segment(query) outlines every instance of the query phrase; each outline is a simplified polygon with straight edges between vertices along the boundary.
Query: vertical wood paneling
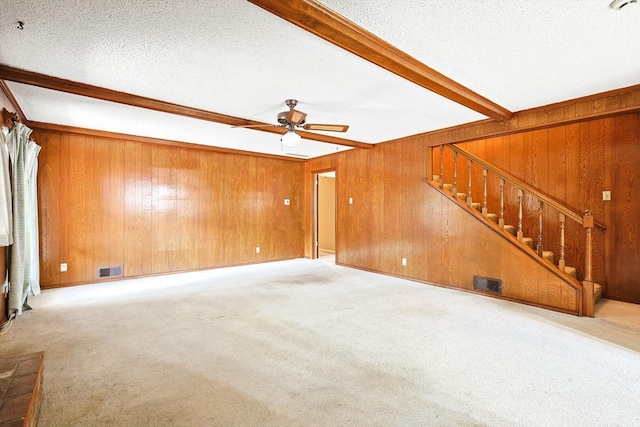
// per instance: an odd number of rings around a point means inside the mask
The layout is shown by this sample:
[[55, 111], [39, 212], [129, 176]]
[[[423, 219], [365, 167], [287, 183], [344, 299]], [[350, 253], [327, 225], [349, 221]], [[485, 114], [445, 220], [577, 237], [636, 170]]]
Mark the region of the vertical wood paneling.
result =
[[[430, 281], [436, 283], [444, 283], [443, 274], [443, 258], [445, 239], [442, 234], [442, 230], [440, 210], [439, 196], [427, 190], [425, 185], [421, 191], [424, 193], [423, 205], [424, 215], [424, 231], [422, 239], [425, 275], [424, 280]], [[435, 242], [440, 244], [434, 244], [430, 242]]]
[[222, 191], [220, 175], [221, 164], [221, 160], [211, 153], [202, 153], [202, 157], [200, 157], [200, 167], [204, 172], [202, 178], [204, 182], [201, 186], [202, 191], [201, 196], [203, 210], [201, 212], [204, 223], [200, 240], [200, 254], [201, 260], [199, 264], [200, 268], [210, 266], [223, 265], [222, 248], [223, 241], [222, 232], [222, 196], [221, 198]]
[[[532, 135], [532, 165], [533, 179], [531, 184], [545, 193], [549, 195], [549, 167], [548, 130], [533, 131]], [[529, 196], [526, 199], [527, 224], [530, 224], [528, 236], [534, 238], [534, 248], [538, 243], [539, 226], [538, 215], [539, 207], [539, 199]], [[543, 248], [547, 240], [547, 236], [544, 232], [548, 227], [547, 215], [548, 207], [543, 205], [544, 220], [543, 218]], [[509, 147], [505, 147], [507, 151]]]
[[153, 249], [152, 254], [152, 273], [156, 274], [163, 271], [171, 271], [169, 263], [170, 241], [170, 234], [169, 228], [173, 226], [172, 218], [170, 216], [170, 171], [167, 162], [171, 148], [163, 146], [152, 146], [152, 239], [151, 241]]
[[[633, 236], [633, 225], [629, 225], [640, 203], [635, 196], [634, 200], [615, 199], [625, 193], [625, 185], [632, 185], [635, 178], [633, 171], [637, 169], [638, 155], [632, 150], [621, 155], [620, 144], [638, 144], [639, 139], [634, 128], [639, 116], [633, 114], [613, 118], [603, 119], [511, 135], [507, 144], [506, 137], [487, 140], [486, 159], [528, 182], [577, 211], [592, 210], [597, 221], [605, 223], [608, 231], [602, 235], [596, 228], [593, 235], [593, 274], [594, 280], [605, 285], [606, 295], [622, 299], [640, 301], [628, 296], [640, 290], [634, 255], [625, 266], [614, 267], [621, 252], [629, 253], [629, 245], [624, 243], [625, 239], [620, 233], [621, 228]], [[565, 252], [566, 264], [578, 268], [578, 278], [584, 277], [585, 232], [583, 228], [572, 221], [567, 221], [565, 232]], [[559, 225], [556, 211], [546, 207], [544, 214], [544, 249], [554, 251], [557, 260], [559, 256]], [[525, 235], [536, 238], [537, 234], [537, 204], [530, 196], [526, 201], [525, 216]], [[604, 189], [612, 190], [613, 201], [602, 202], [602, 193]], [[496, 151], [509, 152], [509, 165]], [[463, 144], [464, 148], [473, 148], [473, 144]], [[497, 199], [496, 193], [490, 192], [492, 198]], [[625, 167], [631, 161], [634, 167]], [[624, 210], [629, 212], [626, 218], [623, 214]], [[628, 288], [628, 283], [637, 283]], [[562, 298], [569, 298], [564, 293]]]
[[[173, 148], [141, 143], [136, 147], [122, 141], [124, 156], [109, 139], [62, 133], [58, 160], [48, 158], [54, 151], [44, 152], [40, 165], [59, 163], [59, 183], [46, 182], [40, 192], [67, 190], [69, 206], [58, 213], [57, 224], [68, 224], [68, 233], [51, 236], [43, 231], [48, 250], [43, 270], [50, 286], [95, 281], [96, 261], [106, 253], [106, 262], [111, 262], [114, 253], [134, 262], [136, 267], [124, 265], [126, 274], [148, 274], [263, 260], [255, 254], [256, 241], [271, 241], [260, 245], [265, 256], [273, 247], [275, 260], [301, 255], [304, 250], [302, 234], [304, 165], [291, 162]], [[425, 188], [415, 181], [424, 166], [419, 138], [370, 150], [353, 150], [318, 161], [337, 167], [338, 229], [337, 244], [338, 262], [426, 280], [440, 277], [440, 283], [468, 286], [467, 274], [473, 270], [484, 271], [483, 259], [471, 259], [469, 272], [456, 268], [460, 252], [467, 250], [460, 237], [472, 231], [465, 222], [458, 224], [457, 207], [439, 195], [415, 195]], [[638, 163], [638, 115], [629, 115], [594, 123], [578, 124], [477, 142], [474, 149], [529, 182], [547, 183], [547, 192], [558, 197], [563, 192], [567, 204], [579, 210], [592, 205], [609, 227], [603, 241], [594, 244], [606, 260], [596, 260], [607, 284], [607, 292], [620, 299], [639, 300], [640, 267], [636, 256], [637, 232], [634, 227], [640, 220], [637, 197], [624, 197], [636, 190]], [[544, 291], [544, 286], [532, 290], [520, 285], [513, 262], [507, 268], [496, 261], [500, 273], [509, 279], [509, 286], [522, 294], [550, 300], [576, 301], [571, 292]], [[567, 223], [567, 256], [582, 259], [584, 233]], [[613, 200], [607, 205], [600, 202], [602, 188], [611, 185]], [[125, 207], [122, 221], [111, 213], [113, 199]], [[66, 251], [70, 272], [54, 278]], [[421, 260], [403, 270], [399, 260], [405, 254]], [[425, 222], [425, 217], [435, 215], [441, 218], [435, 228]], [[267, 176], [276, 176], [275, 184], [258, 184]], [[123, 238], [111, 238], [111, 231], [117, 232], [120, 221]], [[282, 201], [291, 197], [293, 208], [285, 211]], [[176, 253], [189, 244], [199, 250]], [[268, 191], [272, 201], [265, 204], [261, 193]], [[184, 191], [197, 194], [188, 200], [179, 195]], [[556, 213], [551, 211], [544, 220], [552, 224]], [[556, 185], [564, 173], [566, 184], [563, 189]], [[130, 242], [140, 235], [145, 236], [140, 245]], [[480, 248], [489, 240], [479, 233]], [[237, 170], [250, 172], [239, 180]], [[131, 229], [144, 231], [130, 237]], [[564, 134], [564, 147], [556, 146]], [[194, 174], [180, 170], [198, 168]], [[348, 205], [348, 197], [354, 197], [354, 205]], [[68, 180], [64, 178], [64, 168], [68, 168]], [[43, 140], [52, 138], [41, 131]], [[112, 247], [121, 239], [121, 248]], [[458, 187], [466, 185], [462, 176]], [[474, 190], [474, 201], [481, 196]]]
[[198, 160], [187, 148], [178, 148], [175, 150], [176, 156], [176, 164], [173, 168], [176, 177], [175, 181], [176, 189], [176, 247], [174, 252], [176, 256], [175, 268], [184, 268], [181, 266], [198, 266], [196, 248], [196, 235], [198, 228], [198, 222], [199, 198], [192, 197], [195, 194], [200, 194], [197, 179], [197, 174]]
[[[61, 142], [60, 157], [60, 183], [58, 195], [59, 203], [62, 208], [59, 218], [59, 232], [61, 236], [59, 243], [60, 252], [60, 257], [59, 262], [69, 263], [70, 255], [70, 250], [69, 239], [64, 237], [69, 235], [72, 229], [70, 222], [69, 208], [72, 204], [70, 190], [71, 187], [70, 174], [71, 167], [70, 163], [71, 159], [70, 152], [70, 135], [62, 132], [60, 142]], [[68, 280], [68, 269], [67, 272], [61, 273], [60, 282]]]
[[[129, 277], [303, 256], [302, 205], [304, 164], [296, 162], [237, 155], [74, 134], [38, 130], [35, 134], [44, 146], [40, 159], [39, 190], [41, 229], [41, 280], [43, 287], [95, 282], [97, 267], [124, 263], [124, 274]], [[59, 273], [60, 262], [68, 262], [68, 273]], [[266, 248], [256, 255], [254, 248], [266, 242]], [[292, 207], [284, 207], [283, 198], [291, 198]]]
[[60, 220], [62, 206], [60, 198], [61, 180], [61, 165], [60, 158], [55, 154], [61, 150], [60, 133], [50, 133], [42, 135], [31, 134], [41, 147], [39, 158], [39, 164], [40, 172], [38, 176], [38, 188], [43, 189], [39, 193], [39, 205], [43, 206], [40, 210], [39, 221], [40, 232], [42, 236], [40, 246], [40, 258], [44, 260], [42, 270], [43, 281], [41, 280], [43, 286], [48, 285], [50, 281], [54, 283], [60, 280], [60, 272], [59, 265], [62, 259], [60, 251], [61, 239], [57, 230], [61, 227]]
[[384, 191], [385, 195], [384, 200], [384, 220], [383, 224], [384, 234], [384, 244], [382, 260], [382, 268], [389, 273], [396, 275], [400, 275], [404, 272], [400, 261], [403, 256], [403, 245], [402, 222], [398, 219], [402, 218], [402, 193], [399, 189], [399, 185], [402, 181], [402, 144], [393, 144], [388, 146], [384, 147]]
[[108, 265], [124, 265], [125, 255], [123, 248], [125, 245], [125, 196], [126, 192], [125, 171], [125, 145], [122, 141], [112, 140], [106, 140], [105, 144], [109, 149], [109, 163], [108, 180], [109, 195], [105, 211], [107, 215], [108, 235], [107, 239], [109, 251], [109, 256]]
[[[605, 142], [605, 176], [604, 189], [610, 191], [613, 189], [616, 182], [616, 173], [617, 169], [616, 164], [617, 120], [615, 117], [607, 121], [607, 126]], [[615, 267], [614, 255], [616, 247], [615, 237], [615, 229], [609, 226], [605, 238], [605, 255], [604, 268], [605, 280], [602, 284], [603, 288], [603, 294], [607, 295], [611, 294], [609, 283], [618, 283], [617, 276], [617, 270]], [[604, 220], [606, 225], [613, 224], [616, 217], [615, 200], [605, 202], [605, 215]]]
[[625, 120], [621, 117], [616, 119], [615, 129], [616, 139], [615, 154], [616, 174], [612, 189], [612, 202], [614, 202], [613, 223], [616, 224], [615, 230], [609, 230], [614, 233], [615, 251], [609, 255], [609, 260], [612, 264], [612, 268], [616, 271], [615, 276], [616, 282], [608, 282], [607, 293], [613, 297], [638, 302], [640, 301], [640, 205], [638, 199], [640, 180], [640, 122], [638, 115], [634, 115], [632, 120]]
[[[93, 177], [90, 169], [92, 158], [92, 145], [86, 136], [71, 134], [70, 139], [70, 188], [69, 192], [71, 201], [68, 211], [70, 227], [68, 236], [69, 246], [69, 254], [67, 278], [68, 283], [74, 283], [85, 282], [89, 280], [87, 274], [88, 250], [93, 240], [93, 236], [87, 234], [87, 224], [86, 207], [90, 194], [90, 188]], [[65, 280], [58, 283], [67, 283]], [[43, 191], [42, 187], [39, 191]]]
[[[607, 119], [590, 122], [590, 138], [589, 145], [590, 149], [589, 158], [589, 168], [590, 172], [589, 187], [589, 207], [596, 219], [602, 222], [605, 216], [604, 207], [604, 202], [602, 198], [602, 193], [604, 189], [605, 171], [605, 152]], [[594, 281], [598, 283], [604, 283], [604, 236], [594, 230], [593, 237], [593, 255], [594, 257], [592, 275]]]
[[367, 226], [369, 233], [368, 264], [372, 270], [380, 265], [383, 258], [383, 250], [385, 242], [384, 237], [385, 188], [384, 181], [381, 177], [384, 176], [384, 150], [379, 150], [370, 154], [371, 160], [369, 163], [369, 203], [367, 215], [369, 219]]
[[[509, 136], [509, 149], [507, 150], [509, 153], [509, 171], [515, 176], [521, 179], [524, 179], [525, 171], [525, 145], [523, 133]], [[518, 194], [517, 187], [506, 182], [505, 195], [505, 217], [506, 223], [517, 227], [518, 211], [518, 205], [517, 198]]]
[[138, 234], [142, 232], [138, 218], [141, 207], [142, 199], [140, 182], [141, 184], [141, 157], [142, 143], [138, 142], [126, 141], [125, 144], [124, 175], [124, 198], [125, 204], [124, 227], [124, 264], [127, 268], [126, 274], [134, 275], [138, 275], [142, 274], [142, 263], [140, 257], [139, 246], [142, 241], [142, 235]]
[[427, 229], [425, 225], [425, 201], [424, 164], [426, 162], [425, 147], [418, 141], [407, 144], [401, 144], [402, 150], [402, 179], [398, 191], [403, 195], [402, 204], [402, 235], [415, 237], [403, 239], [403, 256], [407, 258], [407, 265], [405, 269], [405, 276], [413, 278], [421, 278], [428, 273], [425, 245], [425, 236]]
[[90, 273], [93, 277], [97, 277], [97, 267], [110, 265], [110, 228], [111, 192], [116, 190], [110, 188], [110, 143], [109, 139], [94, 137], [94, 185], [93, 190], [95, 194], [94, 202], [90, 204], [88, 212], [91, 220], [91, 234], [94, 236], [92, 248], [92, 261], [89, 267]]
[[[566, 204], [566, 150], [565, 146], [566, 136], [566, 127], [557, 127], [548, 129], [548, 144], [549, 180], [548, 178], [549, 187], [548, 194], [552, 197], [561, 202]], [[558, 212], [554, 209], [547, 207], [546, 211], [545, 226], [545, 250], [554, 251], [556, 264], [558, 263], [560, 247], [560, 230], [558, 218]]]
[[[580, 179], [579, 152], [580, 137], [578, 124], [573, 124], [565, 127], [565, 157], [566, 167], [565, 202], [569, 207], [580, 212], [580, 189], [579, 185]], [[566, 264], [577, 268], [579, 278], [584, 277], [584, 262], [581, 256], [581, 250], [584, 240], [584, 230], [580, 225], [572, 221], [567, 221], [565, 232], [565, 254]]]

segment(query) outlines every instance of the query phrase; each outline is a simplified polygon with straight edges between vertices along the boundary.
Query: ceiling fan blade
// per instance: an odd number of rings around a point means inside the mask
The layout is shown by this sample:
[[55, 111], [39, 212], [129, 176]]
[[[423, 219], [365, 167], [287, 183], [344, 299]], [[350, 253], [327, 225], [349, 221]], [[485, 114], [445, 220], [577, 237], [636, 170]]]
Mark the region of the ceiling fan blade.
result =
[[288, 118], [289, 122], [298, 125], [302, 124], [305, 121], [307, 114], [297, 110], [291, 108], [288, 114]]
[[350, 126], [346, 125], [326, 124], [306, 124], [302, 126], [306, 130], [326, 131], [341, 132], [346, 132]]
[[249, 128], [268, 127], [285, 127], [285, 126], [270, 124], [254, 124], [252, 125], [235, 125], [231, 127], [234, 128]]

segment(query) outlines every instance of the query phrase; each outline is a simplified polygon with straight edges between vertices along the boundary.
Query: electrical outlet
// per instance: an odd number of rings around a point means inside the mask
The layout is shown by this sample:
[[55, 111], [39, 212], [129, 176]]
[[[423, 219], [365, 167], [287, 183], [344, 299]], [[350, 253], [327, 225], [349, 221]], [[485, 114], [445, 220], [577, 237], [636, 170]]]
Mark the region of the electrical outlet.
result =
[[406, 266], [407, 264], [407, 260], [406, 258], [402, 258], [402, 266]]
[[67, 272], [67, 263], [61, 263], [60, 266], [60, 272]]
[[611, 199], [611, 192], [609, 191], [603, 191], [603, 201], [610, 201]]
[[260, 252], [260, 248], [261, 247], [257, 246], [256, 247], [255, 251], [256, 249], [256, 254], [259, 254]]

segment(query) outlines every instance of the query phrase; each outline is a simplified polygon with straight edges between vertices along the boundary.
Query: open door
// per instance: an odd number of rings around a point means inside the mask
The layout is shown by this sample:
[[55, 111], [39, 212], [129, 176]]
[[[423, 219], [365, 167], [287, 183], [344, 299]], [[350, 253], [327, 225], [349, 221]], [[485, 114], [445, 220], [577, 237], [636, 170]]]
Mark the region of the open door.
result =
[[314, 258], [324, 257], [331, 258], [335, 261], [336, 212], [336, 175], [335, 170], [315, 174], [314, 177], [314, 244]]

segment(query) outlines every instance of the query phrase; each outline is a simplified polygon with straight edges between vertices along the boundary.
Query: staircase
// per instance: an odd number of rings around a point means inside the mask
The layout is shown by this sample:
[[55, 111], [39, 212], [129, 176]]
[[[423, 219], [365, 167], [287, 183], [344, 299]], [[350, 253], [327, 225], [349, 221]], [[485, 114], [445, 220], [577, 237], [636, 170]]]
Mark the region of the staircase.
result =
[[[470, 206], [481, 214], [488, 221], [499, 224], [498, 214], [489, 212], [483, 213], [482, 203], [472, 202]], [[456, 197], [464, 202], [467, 198], [467, 193], [458, 192], [454, 195], [453, 192], [453, 184], [447, 183], [443, 183], [442, 188]], [[561, 269], [561, 266], [555, 262], [555, 255], [553, 251], [542, 250], [541, 257]], [[501, 228], [504, 232], [516, 238], [517, 238], [517, 230], [516, 226], [508, 224], [504, 224]], [[533, 251], [536, 251], [533, 238], [524, 236], [517, 240], [524, 244]], [[599, 283], [594, 283], [594, 299], [596, 303], [602, 298], [602, 287]], [[564, 273], [565, 273], [577, 280], [577, 269], [574, 267], [564, 265]], [[439, 183], [439, 175], [434, 175], [433, 178], [434, 183]]]
[[[498, 226], [499, 230], [522, 244], [522, 249], [532, 251], [562, 272], [578, 281], [577, 268], [565, 265], [564, 254], [564, 230], [567, 217], [581, 224], [586, 230], [586, 260], [585, 276], [582, 280], [586, 302], [583, 315], [593, 317], [593, 305], [602, 298], [602, 286], [591, 279], [591, 233], [594, 226], [604, 230], [604, 226], [594, 221], [593, 217], [588, 210], [583, 217], [579, 214], [524, 182], [504, 171], [490, 164], [473, 154], [453, 144], [440, 146], [440, 174], [430, 174], [432, 178], [431, 184], [449, 197], [456, 199], [476, 211], [489, 223], [493, 223]], [[561, 232], [560, 253], [558, 259], [554, 252], [542, 249], [542, 213], [544, 203], [558, 210]], [[523, 235], [523, 226], [522, 203], [525, 191], [537, 198], [539, 205], [539, 230], [537, 240]], [[518, 208], [519, 212], [517, 225], [505, 224], [504, 215], [504, 186], [506, 182], [516, 186], [518, 190]], [[487, 211], [487, 176], [490, 172], [499, 176], [500, 186], [500, 214]], [[474, 163], [482, 166], [484, 186], [483, 203], [473, 201], [471, 192], [472, 182], [472, 167]], [[468, 166], [467, 193], [459, 192], [457, 186], [457, 162], [458, 156], [466, 157]], [[453, 168], [450, 178], [451, 182], [445, 182], [444, 165], [444, 147], [450, 148], [453, 155]], [[433, 170], [433, 159], [430, 159], [431, 170]]]

